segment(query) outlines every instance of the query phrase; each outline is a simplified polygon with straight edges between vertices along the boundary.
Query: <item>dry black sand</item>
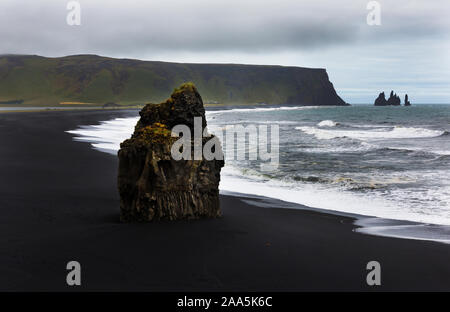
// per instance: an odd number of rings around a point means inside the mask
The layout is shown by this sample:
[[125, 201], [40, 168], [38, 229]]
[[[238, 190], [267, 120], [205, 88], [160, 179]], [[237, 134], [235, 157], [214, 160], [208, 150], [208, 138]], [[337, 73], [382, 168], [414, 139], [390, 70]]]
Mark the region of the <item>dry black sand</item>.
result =
[[[73, 142], [71, 135], [63, 132], [83, 124], [87, 125], [115, 117], [136, 115], [136, 111], [77, 111], [69, 112], [0, 113], [0, 291], [91, 290], [205, 291], [226, 290], [230, 291], [369, 290], [450, 290], [450, 245], [428, 242], [370, 236], [352, 232], [353, 226], [351, 218], [305, 210], [279, 209], [275, 201], [272, 208], [263, 208], [248, 204], [238, 197], [222, 196], [223, 219], [184, 222], [145, 224], [122, 224], [118, 222], [119, 207], [116, 186], [117, 157], [93, 150], [88, 143]], [[82, 286], [74, 288], [66, 285], [66, 263], [72, 260], [80, 261], [82, 268]], [[382, 286], [370, 287], [366, 284], [366, 263], [371, 260], [380, 261], [382, 269]]]

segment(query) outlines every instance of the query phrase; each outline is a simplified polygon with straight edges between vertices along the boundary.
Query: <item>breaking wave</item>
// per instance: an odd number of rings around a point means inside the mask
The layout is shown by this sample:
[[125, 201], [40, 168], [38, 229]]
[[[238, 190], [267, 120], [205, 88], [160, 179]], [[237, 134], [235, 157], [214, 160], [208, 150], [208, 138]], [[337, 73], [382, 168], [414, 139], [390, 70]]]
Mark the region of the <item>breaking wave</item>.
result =
[[334, 127], [340, 124], [331, 120], [324, 120], [320, 122], [317, 125], [317, 126], [322, 127]]
[[382, 139], [395, 139], [418, 138], [426, 138], [437, 137], [443, 135], [444, 131], [410, 127], [394, 127], [370, 130], [331, 130], [308, 126], [295, 127], [295, 129], [300, 130], [306, 134], [313, 135], [318, 139], [323, 140], [328, 140], [338, 138], [348, 138], [361, 140]]

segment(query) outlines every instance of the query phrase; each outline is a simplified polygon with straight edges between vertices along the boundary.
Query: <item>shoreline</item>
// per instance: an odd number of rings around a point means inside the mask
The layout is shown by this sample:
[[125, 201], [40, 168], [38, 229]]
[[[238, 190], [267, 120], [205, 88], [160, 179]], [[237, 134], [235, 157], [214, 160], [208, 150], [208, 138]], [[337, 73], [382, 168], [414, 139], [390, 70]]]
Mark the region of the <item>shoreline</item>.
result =
[[[70, 104], [62, 104], [58, 106], [51, 106], [39, 105], [35, 106], [31, 105], [23, 106], [12, 106], [0, 105], [0, 113], [9, 113], [14, 112], [19, 113], [58, 111], [80, 111], [87, 110], [85, 111], [100, 110], [140, 110], [146, 105], [152, 103], [147, 103], [142, 105], [127, 105], [115, 107], [89, 106], [85, 104], [69, 107], [65, 106]], [[224, 104], [220, 103], [218, 104], [204, 104], [204, 107], [213, 111], [217, 108], [218, 109], [224, 108], [228, 109], [267, 108], [277, 107], [281, 105], [285, 107], [297, 107], [314, 108], [321, 107], [325, 108], [330, 107], [348, 107], [352, 105], [320, 105], [316, 106], [312, 105], [283, 104], [264, 104], [257, 103], [239, 104]]]
[[101, 111], [116, 110], [124, 110], [141, 109], [135, 106], [125, 107], [104, 107], [106, 108], [100, 107], [66, 107], [62, 106], [58, 107], [36, 107], [30, 106], [32, 107], [0, 107], [0, 113], [22, 113], [43, 112], [47, 112], [70, 111], [93, 111], [97, 110]]
[[[414, 240], [432, 242], [449, 245], [450, 241], [448, 238], [450, 235], [450, 226], [438, 224], [431, 224], [400, 219], [392, 219], [354, 213], [348, 213], [343, 211], [312, 207], [297, 203], [286, 201], [273, 197], [227, 191], [221, 191], [221, 195], [238, 197], [260, 207], [269, 207], [275, 205], [281, 209], [303, 210], [325, 214], [333, 215], [339, 217], [349, 218], [353, 220], [354, 232], [367, 235], [392, 238], [410, 240]], [[434, 238], [431, 230], [444, 232], [446, 239]], [[407, 232], [402, 232], [405, 228], [414, 229]], [[421, 232], [423, 236], [418, 236]]]
[[[220, 195], [223, 218], [169, 223], [137, 224], [119, 224], [118, 219], [118, 195], [116, 189], [117, 157], [93, 150], [89, 143], [73, 141], [72, 136], [65, 131], [111, 118], [132, 116], [135, 111], [71, 111], [11, 114], [0, 115], [0, 138], [4, 147], [0, 151], [0, 207], [0, 235], [2, 242], [2, 252], [0, 256], [0, 272], [3, 277], [0, 289], [4, 291], [71, 290], [65, 283], [65, 264], [72, 260], [79, 260], [83, 269], [83, 285], [75, 290], [178, 291], [335, 291], [450, 290], [450, 248], [445, 244], [366, 235], [355, 232], [354, 218], [316, 211], [284, 208], [282, 201], [272, 202], [240, 196]], [[382, 285], [374, 288], [366, 284], [366, 263], [372, 260], [378, 260], [382, 267]]]
[[[431, 221], [423, 220], [414, 220], [403, 217], [396, 219], [392, 217], [375, 210], [365, 212], [356, 207], [350, 208], [344, 204], [331, 201], [318, 203], [316, 199], [320, 197], [320, 193], [315, 194], [315, 200], [302, 198], [302, 193], [296, 193], [286, 194], [284, 189], [272, 188], [264, 183], [255, 185], [255, 181], [248, 183], [247, 179], [242, 179], [229, 174], [227, 169], [231, 169], [226, 166], [222, 172], [222, 179], [220, 190], [226, 193], [231, 193], [236, 192], [235, 196], [242, 197], [254, 197], [269, 200], [278, 200], [275, 205], [283, 205], [287, 208], [306, 209], [317, 211], [324, 213], [341, 215], [342, 216], [352, 216], [356, 219], [355, 223], [357, 232], [366, 234], [407, 239], [434, 241], [447, 244], [450, 243], [450, 225], [442, 223], [435, 223]], [[115, 120], [102, 121], [97, 125], [84, 126], [67, 132], [74, 134], [74, 140], [82, 142], [90, 143], [95, 150], [115, 155], [119, 147], [119, 143], [127, 138], [127, 135], [120, 137], [117, 133], [113, 135], [104, 132], [115, 131], [119, 131], [126, 134], [124, 126], [130, 127], [130, 134], [138, 116], [130, 118], [133, 123], [127, 122], [113, 125]], [[246, 190], [246, 193], [240, 192], [242, 188]], [[364, 205], [363, 201], [358, 205]], [[284, 201], [286, 204], [279, 204]], [[310, 203], [305, 205], [305, 201]], [[268, 197], [266, 194], [272, 194]]]

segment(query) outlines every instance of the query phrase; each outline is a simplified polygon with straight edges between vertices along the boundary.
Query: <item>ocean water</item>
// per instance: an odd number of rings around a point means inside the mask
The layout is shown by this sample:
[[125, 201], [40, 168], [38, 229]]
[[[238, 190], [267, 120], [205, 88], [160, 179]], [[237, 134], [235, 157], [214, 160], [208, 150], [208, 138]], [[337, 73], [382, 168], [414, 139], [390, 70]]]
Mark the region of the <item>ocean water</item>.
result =
[[[416, 105], [409, 107], [377, 107], [366, 105], [356, 105], [348, 107], [308, 107], [292, 106], [286, 107], [238, 108], [207, 110], [208, 130], [213, 133], [221, 131], [225, 126], [238, 124], [249, 125], [279, 125], [280, 141], [279, 145], [280, 161], [277, 171], [262, 172], [258, 161], [226, 159], [226, 165], [223, 170], [220, 186], [221, 192], [235, 192], [270, 197], [315, 208], [374, 217], [378, 220], [388, 220], [381, 224], [369, 218], [360, 222], [366, 233], [450, 242], [450, 105]], [[138, 118], [119, 118], [69, 131], [78, 140], [91, 142], [94, 148], [104, 152], [116, 153], [121, 142], [130, 136]]]

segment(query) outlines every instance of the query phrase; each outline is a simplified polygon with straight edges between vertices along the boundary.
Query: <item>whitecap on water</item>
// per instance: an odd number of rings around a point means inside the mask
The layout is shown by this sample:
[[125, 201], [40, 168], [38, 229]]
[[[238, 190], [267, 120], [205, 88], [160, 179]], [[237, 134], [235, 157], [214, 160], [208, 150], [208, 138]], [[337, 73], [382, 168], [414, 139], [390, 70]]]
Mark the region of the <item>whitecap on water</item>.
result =
[[410, 127], [395, 127], [383, 129], [367, 130], [331, 130], [308, 126], [295, 127], [295, 129], [300, 130], [305, 133], [310, 135], [314, 135], [317, 139], [326, 140], [338, 138], [348, 138], [361, 140], [382, 139], [395, 139], [418, 138], [426, 138], [437, 137], [444, 134], [444, 131]]
[[324, 120], [322, 121], [317, 124], [317, 126], [322, 127], [334, 127], [338, 125], [340, 123], [335, 122], [331, 120]]

